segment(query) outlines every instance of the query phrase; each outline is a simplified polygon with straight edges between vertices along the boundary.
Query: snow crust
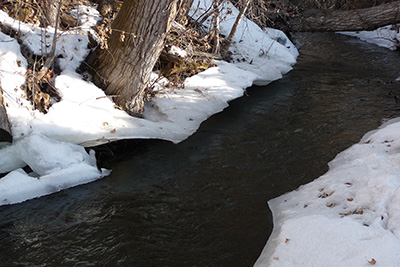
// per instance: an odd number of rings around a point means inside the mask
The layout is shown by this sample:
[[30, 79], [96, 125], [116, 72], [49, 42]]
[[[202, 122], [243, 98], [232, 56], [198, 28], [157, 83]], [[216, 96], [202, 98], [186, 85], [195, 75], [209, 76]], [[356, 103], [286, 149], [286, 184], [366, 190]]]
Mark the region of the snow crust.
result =
[[[188, 79], [184, 82], [184, 88], [163, 88], [166, 81], [162, 80], [155, 85], [158, 95], [145, 107], [144, 118], [135, 118], [116, 108], [110, 99], [90, 81], [86, 81], [75, 71], [89, 52], [87, 48], [88, 40], [87, 34], [99, 18], [98, 12], [90, 7], [78, 6], [70, 13], [78, 19], [78, 27], [69, 31], [57, 32], [56, 56], [60, 58], [59, 62], [62, 72], [55, 80], [55, 86], [61, 96], [61, 101], [53, 104], [46, 115], [34, 109], [25, 98], [21, 86], [24, 82], [28, 64], [17, 41], [0, 32], [0, 78], [9, 117], [12, 127], [14, 143], [12, 145], [0, 144], [0, 173], [9, 173], [0, 180], [0, 205], [17, 203], [101, 178], [109, 174], [108, 170], [97, 170], [94, 154], [86, 152], [83, 148], [123, 139], [162, 139], [177, 143], [187, 138], [196, 131], [201, 123], [213, 114], [221, 111], [228, 106], [228, 102], [243, 95], [245, 89], [254, 83], [266, 84], [280, 78], [291, 69], [298, 55], [297, 49], [282, 32], [271, 29], [263, 30], [247, 19], [243, 20], [234, 38], [231, 50], [233, 54], [233, 63], [218, 61], [216, 66]], [[48, 53], [51, 49], [54, 33], [54, 28], [42, 29], [35, 25], [21, 23], [12, 19], [5, 13], [0, 11], [0, 22], [19, 33], [25, 47], [29, 48], [27, 52], [42, 55]], [[228, 35], [238, 11], [232, 4], [227, 3], [222, 6], [221, 15], [221, 33]], [[201, 7], [197, 12], [208, 9], [211, 1], [198, 0], [193, 2], [193, 7]], [[173, 46], [171, 52], [183, 57], [187, 56], [187, 52]], [[33, 172], [28, 174], [20, 168], [29, 165]], [[152, 79], [157, 80], [157, 75], [153, 74]]]
[[[45, 195], [78, 185], [90, 182], [109, 175], [110, 171], [103, 169], [99, 170], [96, 165], [96, 159], [93, 150], [88, 154], [82, 146], [77, 145], [70, 143], [60, 142], [46, 137], [39, 133], [33, 133], [15, 142], [14, 146], [0, 150], [0, 158], [8, 160], [15, 159], [10, 165], [0, 164], [0, 172], [10, 171], [10, 166], [12, 169], [17, 168], [4, 177], [0, 179], [0, 205], [18, 203], [33, 198]], [[27, 173], [17, 166], [22, 167], [28, 165], [34, 172]]]

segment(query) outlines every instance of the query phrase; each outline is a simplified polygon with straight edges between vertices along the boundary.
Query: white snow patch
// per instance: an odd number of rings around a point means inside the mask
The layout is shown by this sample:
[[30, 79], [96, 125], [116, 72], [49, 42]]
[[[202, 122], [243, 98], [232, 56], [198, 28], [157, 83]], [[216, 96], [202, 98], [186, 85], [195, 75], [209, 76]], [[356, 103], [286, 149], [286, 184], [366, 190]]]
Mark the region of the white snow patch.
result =
[[359, 38], [361, 40], [394, 50], [398, 49], [400, 42], [400, 34], [398, 25], [388, 25], [373, 31], [369, 31], [347, 32], [338, 32], [338, 33]]
[[169, 54], [176, 55], [183, 58], [187, 56], [187, 52], [184, 50], [176, 46], [171, 46], [170, 50], [168, 52]]
[[0, 205], [20, 203], [26, 200], [42, 196], [75, 186], [93, 181], [103, 177], [109, 175], [110, 171], [104, 169], [99, 170], [96, 165], [96, 160], [93, 150], [89, 155], [83, 147], [70, 143], [61, 142], [50, 139], [38, 133], [32, 133], [14, 144], [4, 149], [0, 150], [0, 166], [12, 165], [13, 167], [20, 166], [29, 165], [34, 173], [27, 174], [24, 170], [18, 168], [12, 171], [4, 177], [0, 179]]

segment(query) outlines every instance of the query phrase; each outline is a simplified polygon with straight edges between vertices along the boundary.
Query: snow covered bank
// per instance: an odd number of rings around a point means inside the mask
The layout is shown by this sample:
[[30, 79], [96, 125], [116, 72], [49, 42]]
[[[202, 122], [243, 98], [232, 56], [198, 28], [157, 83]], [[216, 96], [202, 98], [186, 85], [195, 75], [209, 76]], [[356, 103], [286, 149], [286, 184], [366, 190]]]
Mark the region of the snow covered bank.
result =
[[[75, 70], [89, 51], [87, 47], [88, 39], [86, 34], [95, 23], [98, 17], [97, 11], [92, 8], [79, 6], [73, 13], [80, 18], [80, 27], [67, 32], [61, 32], [57, 41], [56, 55], [60, 57], [61, 75], [56, 77], [55, 85], [62, 98], [60, 102], [54, 103], [47, 114], [43, 114], [33, 109], [20, 87], [24, 83], [27, 70], [27, 60], [22, 56], [18, 41], [0, 32], [0, 77], [15, 142], [12, 146], [3, 145], [0, 151], [0, 172], [12, 172], [0, 179], [0, 204], [10, 204], [57, 191], [100, 178], [108, 174], [105, 170], [97, 171], [93, 157], [75, 146], [91, 146], [122, 139], [142, 138], [163, 139], [178, 143], [194, 133], [204, 120], [228, 106], [228, 102], [243, 95], [244, 89], [254, 83], [266, 84], [280, 78], [289, 71], [296, 60], [298, 53], [295, 47], [282, 32], [271, 29], [263, 30], [250, 21], [243, 20], [232, 43], [233, 63], [217, 62], [217, 66], [186, 80], [183, 89], [162, 87], [162, 81], [157, 85], [159, 93], [147, 106], [143, 118], [134, 118], [115, 108], [112, 102], [103, 91], [90, 82], [84, 80]], [[37, 54], [43, 54], [43, 48], [50, 50], [54, 29], [41, 29], [34, 25], [29, 25], [12, 20], [5, 12], [0, 12], [0, 22], [21, 33], [24, 45]], [[221, 33], [228, 35], [238, 11], [232, 4], [226, 3], [222, 7]], [[194, 1], [193, 7], [200, 7], [196, 14], [205, 10], [211, 5], [210, 1]], [[33, 169], [34, 173], [28, 175], [18, 168], [28, 165]], [[46, 160], [46, 154], [56, 150], [57, 156], [54, 161]], [[43, 172], [35, 167], [38, 164], [46, 165], [49, 171]], [[36, 141], [43, 146], [34, 146]], [[19, 183], [26, 184], [22, 188]]]
[[388, 25], [373, 31], [346, 32], [338, 32], [342, 34], [359, 38], [361, 40], [394, 50], [398, 49], [400, 43], [400, 39], [399, 26], [393, 25], [394, 26]]
[[334, 160], [329, 163], [329, 171], [318, 179], [291, 192], [269, 201], [274, 220], [274, 227], [273, 232], [255, 266], [368, 266], [372, 264], [379, 266], [400, 266], [400, 133], [400, 119], [394, 119], [385, 124], [379, 129], [366, 134], [359, 143], [340, 153]]

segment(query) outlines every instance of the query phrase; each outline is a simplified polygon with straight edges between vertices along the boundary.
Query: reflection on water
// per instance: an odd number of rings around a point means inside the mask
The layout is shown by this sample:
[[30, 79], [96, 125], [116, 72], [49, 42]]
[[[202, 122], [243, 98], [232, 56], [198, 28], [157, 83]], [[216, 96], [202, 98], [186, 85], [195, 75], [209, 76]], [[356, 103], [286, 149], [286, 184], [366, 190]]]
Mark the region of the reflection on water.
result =
[[196, 134], [178, 145], [156, 140], [122, 142], [116, 146], [126, 151], [102, 164], [113, 170], [111, 176], [99, 181], [18, 205], [0, 208], [0, 262], [7, 266], [251, 266], [259, 255], [272, 229], [272, 219], [266, 203], [270, 199], [280, 195], [314, 179], [327, 170], [327, 164], [336, 154], [359, 140], [363, 134], [379, 125], [382, 118], [399, 116], [395, 101], [389, 94], [398, 93], [397, 84], [389, 82], [400, 76], [398, 70], [399, 54], [343, 36], [332, 34], [304, 34], [298, 37], [303, 45], [298, 63], [287, 76], [265, 88], [254, 87], [248, 90], [249, 96], [233, 101], [228, 109], [204, 122]]

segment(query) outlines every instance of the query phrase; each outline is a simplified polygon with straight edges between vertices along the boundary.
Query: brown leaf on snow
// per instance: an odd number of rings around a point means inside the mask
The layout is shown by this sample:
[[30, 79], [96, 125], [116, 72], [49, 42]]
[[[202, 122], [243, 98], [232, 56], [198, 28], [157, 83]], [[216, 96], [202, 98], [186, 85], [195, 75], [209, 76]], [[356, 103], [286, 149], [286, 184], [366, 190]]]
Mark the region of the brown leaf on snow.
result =
[[355, 210], [344, 213], [339, 213], [339, 215], [343, 216], [341, 217], [352, 215], [362, 215], [363, 213], [363, 208], [358, 208], [360, 209], [355, 209]]
[[114, 129], [109, 132], [113, 134], [116, 133], [116, 129]]
[[337, 203], [331, 202], [333, 203], [327, 203], [326, 206], [331, 208], [337, 206]]
[[286, 244], [289, 243], [290, 239], [288, 238], [286, 238], [285, 241]]
[[376, 260], [373, 258], [369, 261], [367, 262], [371, 265], [375, 265], [376, 264]]
[[317, 197], [322, 198], [326, 198], [331, 196], [334, 192], [333, 190], [332, 192], [328, 193], [324, 192], [320, 195]]

